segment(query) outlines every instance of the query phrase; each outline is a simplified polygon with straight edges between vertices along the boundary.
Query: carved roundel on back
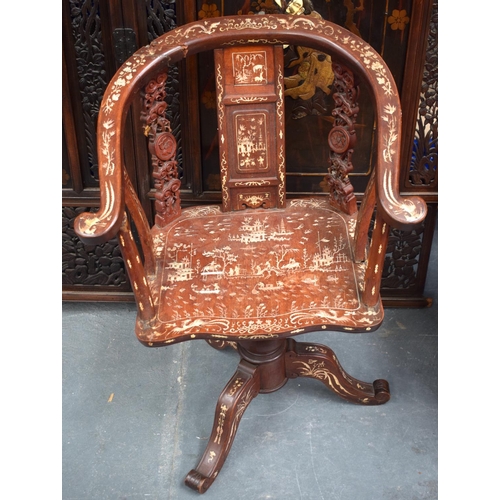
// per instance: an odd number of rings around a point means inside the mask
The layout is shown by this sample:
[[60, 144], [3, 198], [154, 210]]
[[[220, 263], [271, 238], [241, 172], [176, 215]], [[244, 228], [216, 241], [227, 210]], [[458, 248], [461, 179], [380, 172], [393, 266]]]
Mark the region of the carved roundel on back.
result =
[[171, 159], [175, 156], [177, 146], [176, 141], [174, 137], [171, 133], [167, 132], [163, 132], [158, 135], [154, 144], [155, 153], [158, 158], [163, 161], [167, 161]]
[[344, 153], [349, 148], [350, 142], [350, 136], [348, 132], [344, 128], [340, 126], [336, 126], [330, 131], [329, 135], [328, 140], [330, 147], [335, 153], [340, 154]]

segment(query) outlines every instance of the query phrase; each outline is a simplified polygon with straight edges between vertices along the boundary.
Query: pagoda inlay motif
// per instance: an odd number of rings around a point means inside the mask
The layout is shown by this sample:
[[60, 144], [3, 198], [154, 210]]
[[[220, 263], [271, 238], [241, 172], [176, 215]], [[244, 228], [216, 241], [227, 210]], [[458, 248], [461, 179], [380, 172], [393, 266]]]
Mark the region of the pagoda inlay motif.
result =
[[235, 115], [235, 124], [238, 162], [238, 169], [241, 171], [258, 171], [267, 170], [268, 166], [267, 155], [267, 133], [266, 135], [267, 113], [241, 113]]

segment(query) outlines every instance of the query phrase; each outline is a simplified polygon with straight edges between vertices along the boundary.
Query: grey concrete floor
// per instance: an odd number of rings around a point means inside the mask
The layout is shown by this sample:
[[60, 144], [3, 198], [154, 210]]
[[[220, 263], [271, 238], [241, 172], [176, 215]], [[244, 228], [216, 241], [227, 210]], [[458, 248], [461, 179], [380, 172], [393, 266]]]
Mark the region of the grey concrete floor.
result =
[[[383, 406], [363, 407], [345, 402], [316, 380], [302, 378], [291, 380], [278, 392], [257, 397], [246, 410], [227, 461], [215, 482], [203, 497], [207, 499], [390, 500], [438, 499], [437, 451], [438, 411], [438, 337], [437, 234], [436, 230], [425, 295], [434, 299], [433, 307], [423, 309], [387, 309], [384, 323], [378, 331], [362, 335], [322, 332], [295, 337], [297, 341], [319, 342], [331, 347], [348, 373], [361, 380], [388, 379], [391, 389], [392, 399]], [[134, 327], [136, 311], [134, 304], [86, 303], [64, 303], [62, 316], [63, 378], [62, 413], [62, 500], [157, 500], [195, 499], [200, 495], [183, 485], [184, 475], [196, 465], [204, 450], [211, 431], [217, 398], [236, 368], [239, 358], [234, 350], [217, 351], [203, 341], [193, 341], [158, 349], [148, 349], [135, 340]]]

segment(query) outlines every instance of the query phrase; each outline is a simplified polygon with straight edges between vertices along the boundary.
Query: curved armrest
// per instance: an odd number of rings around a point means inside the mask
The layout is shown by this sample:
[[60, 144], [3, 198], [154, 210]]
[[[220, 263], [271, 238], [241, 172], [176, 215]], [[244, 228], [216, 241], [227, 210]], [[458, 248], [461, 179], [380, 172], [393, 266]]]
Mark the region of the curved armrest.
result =
[[75, 219], [75, 231], [82, 241], [89, 244], [100, 244], [114, 237], [117, 233], [122, 222], [125, 205], [124, 189], [123, 138], [123, 131], [128, 109], [134, 96], [142, 87], [145, 83], [152, 66], [161, 67], [166, 67], [171, 60], [175, 62], [185, 56], [185, 48], [181, 46], [171, 47], [167, 50], [159, 51], [154, 49], [152, 45], [141, 48], [123, 64], [108, 85], [103, 97], [99, 114], [97, 128], [97, 148], [99, 168], [101, 207], [97, 213], [83, 213]]
[[123, 113], [119, 113], [119, 108], [123, 108], [123, 102], [118, 102], [120, 94], [116, 93], [117, 85], [116, 75], [106, 89], [99, 114], [97, 129], [97, 150], [98, 156], [101, 202], [100, 210], [96, 213], [82, 213], [75, 221], [74, 230], [83, 242], [90, 244], [98, 244], [103, 243], [116, 235], [122, 223], [124, 208], [122, 150], [120, 142], [121, 131], [124, 120]]
[[[377, 125], [379, 129], [378, 134], [377, 171], [377, 189], [378, 207], [382, 212], [384, 220], [391, 225], [399, 229], [409, 229], [411, 225], [422, 222], [427, 214], [427, 205], [419, 196], [403, 197], [399, 195], [400, 154], [401, 112], [399, 106], [394, 106], [390, 101], [383, 106], [383, 113], [378, 115], [382, 118]], [[396, 86], [392, 81], [394, 90]]]
[[119, 229], [121, 222], [120, 215], [123, 215], [124, 209], [123, 195], [121, 193], [120, 181], [116, 179], [101, 181], [101, 206], [104, 207], [97, 213], [84, 212], [77, 217], [74, 224], [75, 232], [84, 243], [92, 245], [102, 244], [115, 236]]
[[369, 44], [347, 30], [327, 21], [309, 16], [265, 15], [259, 16], [228, 16], [189, 23], [164, 34], [149, 45], [141, 48], [125, 62], [110, 82], [104, 95], [99, 115], [97, 133], [101, 202], [101, 209], [95, 214], [85, 213], [80, 215], [75, 222], [75, 231], [83, 241], [92, 244], [101, 243], [115, 236], [120, 226], [124, 209], [122, 143], [122, 133], [128, 108], [133, 96], [147, 81], [149, 72], [162, 70], [186, 56], [230, 44], [259, 43], [304, 45], [328, 53], [351, 66], [368, 85], [372, 92], [377, 110], [376, 115], [382, 118], [378, 123], [377, 180], [377, 190], [379, 205], [385, 220], [391, 225], [403, 229], [424, 219], [426, 214], [426, 205], [420, 198], [414, 197], [404, 199], [399, 196], [399, 171], [401, 120], [399, 98], [394, 80], [385, 62]]

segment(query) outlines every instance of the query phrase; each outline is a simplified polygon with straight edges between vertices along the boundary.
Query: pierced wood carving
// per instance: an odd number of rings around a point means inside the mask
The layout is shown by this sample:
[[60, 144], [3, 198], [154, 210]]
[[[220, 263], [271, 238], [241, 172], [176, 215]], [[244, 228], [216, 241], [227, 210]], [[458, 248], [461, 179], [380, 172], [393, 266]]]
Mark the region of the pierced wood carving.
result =
[[[276, 48], [265, 46], [256, 46], [245, 50], [238, 48], [224, 48], [215, 51], [217, 103], [219, 130], [219, 144], [223, 211], [262, 207], [271, 208], [285, 206], [284, 114], [283, 93], [283, 63], [282, 52]], [[258, 188], [263, 185], [267, 186], [265, 192]]]
[[232, 53], [232, 60], [233, 76], [235, 81], [235, 85], [264, 85], [268, 83], [267, 76], [267, 60], [265, 51], [255, 51], [249, 52]]
[[97, 119], [101, 102], [108, 80], [105, 69], [105, 59], [102, 39], [101, 22], [99, 11], [99, 1], [91, 2], [83, 0], [70, 0], [71, 10], [71, 22], [75, 49], [79, 88], [81, 96], [87, 151], [88, 169], [83, 172], [89, 185], [97, 185], [98, 177], [98, 169], [97, 148], [95, 134]]
[[[166, 116], [170, 122], [171, 130], [177, 142], [177, 149], [176, 156], [179, 180], [183, 178], [183, 165], [182, 142], [181, 124], [180, 101], [180, 93], [179, 70], [177, 65], [169, 65], [167, 75], [167, 80], [165, 84], [167, 95], [165, 99], [167, 103]], [[176, 21], [175, 0], [146, 0], [147, 30], [148, 40], [150, 43], [157, 38], [171, 30], [177, 27]]]
[[145, 124], [145, 133], [149, 138], [149, 150], [152, 158], [155, 193], [155, 207], [156, 211], [155, 222], [159, 227], [163, 227], [177, 217], [180, 213], [180, 192], [181, 182], [178, 177], [177, 161], [175, 159], [177, 143], [171, 129], [170, 122], [166, 116], [167, 103], [165, 101], [166, 93], [165, 86], [167, 79], [167, 73], [162, 73], [156, 78], [151, 80], [146, 87], [144, 99], [144, 110], [142, 114], [142, 118]]
[[438, 141], [438, 66], [437, 62], [438, 56], [438, 18], [437, 1], [435, 1], [431, 18], [426, 56], [419, 108], [409, 172], [409, 181], [411, 186], [424, 186], [435, 187], [437, 183]]
[[148, 37], [150, 42], [156, 38], [176, 27], [175, 0], [147, 0], [145, 3], [147, 18]]
[[410, 231], [404, 231], [392, 228], [389, 234], [387, 249], [381, 286], [383, 288], [410, 290], [417, 285], [417, 272], [423, 241], [424, 225], [422, 224]]
[[95, 286], [107, 286], [117, 288], [130, 289], [121, 252], [117, 240], [113, 239], [103, 245], [87, 245], [82, 242], [75, 233], [73, 227], [75, 218], [81, 213], [91, 210], [87, 207], [63, 207], [62, 212], [62, 279], [63, 285], [76, 286], [88, 285]]
[[335, 77], [333, 85], [334, 90], [333, 97], [335, 105], [332, 114], [334, 120], [332, 129], [329, 134], [328, 140], [331, 151], [329, 173], [325, 178], [330, 186], [330, 204], [348, 214], [354, 214], [357, 210], [356, 199], [354, 193], [354, 189], [349, 179], [348, 175], [353, 169], [351, 158], [356, 141], [356, 134], [354, 126], [359, 109], [357, 101], [359, 89], [355, 84], [352, 72], [338, 64], [333, 65]]

